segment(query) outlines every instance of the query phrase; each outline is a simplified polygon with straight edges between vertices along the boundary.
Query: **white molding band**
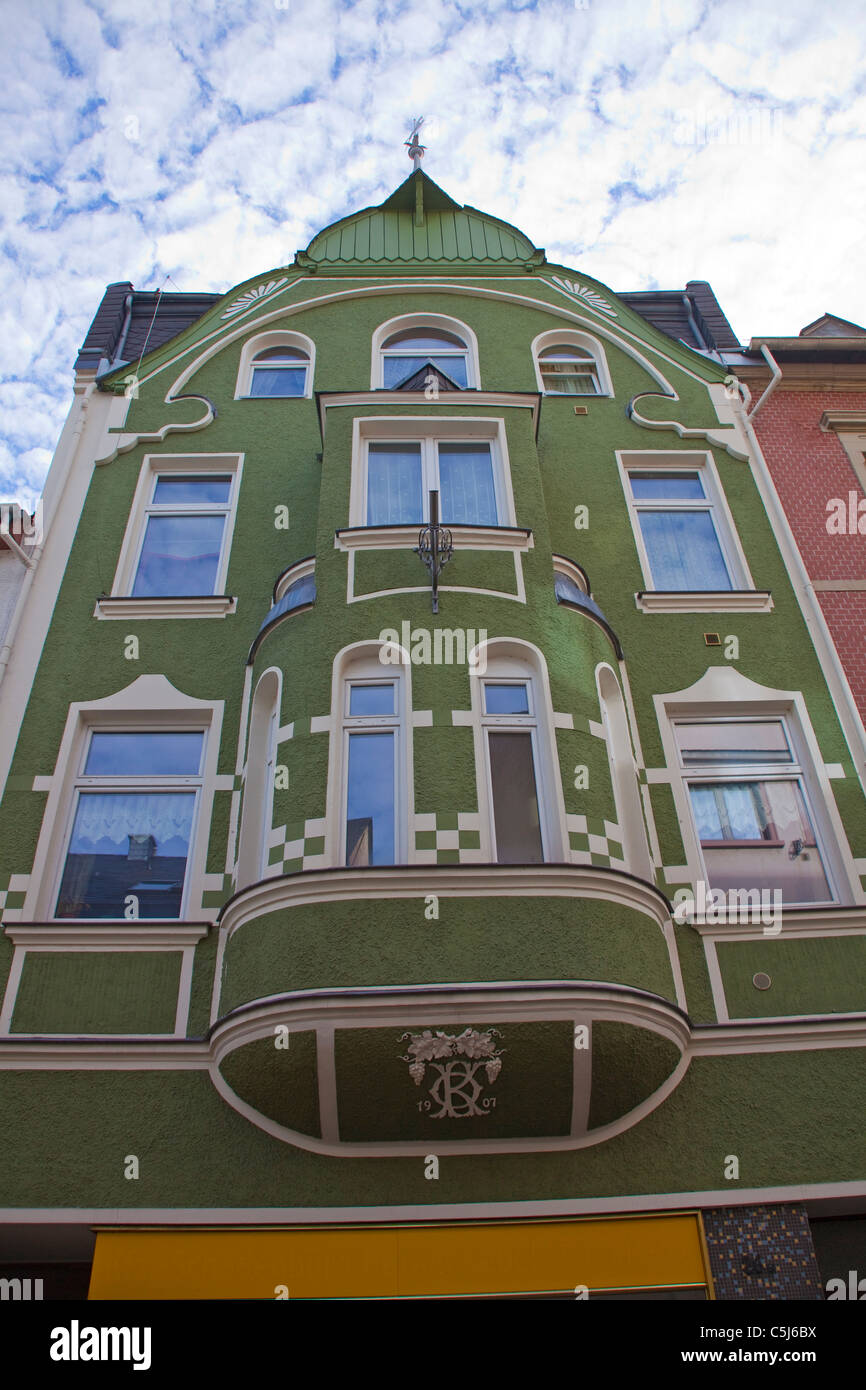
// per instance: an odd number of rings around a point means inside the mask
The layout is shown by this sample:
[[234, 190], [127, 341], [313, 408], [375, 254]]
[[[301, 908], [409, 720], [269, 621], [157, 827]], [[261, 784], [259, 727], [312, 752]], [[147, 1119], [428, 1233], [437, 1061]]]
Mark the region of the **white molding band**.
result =
[[137, 597], [113, 597], [101, 598], [96, 601], [93, 617], [104, 620], [119, 619], [134, 620], [177, 618], [223, 618], [237, 610], [237, 598], [226, 595], [149, 598]]
[[647, 613], [732, 612], [772, 612], [774, 605], [770, 591], [749, 590], [709, 591], [643, 591], [635, 594], [635, 605], [641, 611]]

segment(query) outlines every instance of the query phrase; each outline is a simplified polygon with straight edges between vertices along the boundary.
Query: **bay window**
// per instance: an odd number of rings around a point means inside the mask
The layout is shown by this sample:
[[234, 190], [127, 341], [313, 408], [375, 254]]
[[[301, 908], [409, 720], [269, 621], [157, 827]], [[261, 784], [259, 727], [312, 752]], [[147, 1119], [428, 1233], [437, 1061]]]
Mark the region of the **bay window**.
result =
[[429, 437], [411, 441], [368, 441], [366, 475], [366, 525], [421, 524], [427, 520], [429, 490], [438, 490], [440, 495], [440, 518], [444, 524], [507, 525], [500, 470], [493, 440], [464, 441]]

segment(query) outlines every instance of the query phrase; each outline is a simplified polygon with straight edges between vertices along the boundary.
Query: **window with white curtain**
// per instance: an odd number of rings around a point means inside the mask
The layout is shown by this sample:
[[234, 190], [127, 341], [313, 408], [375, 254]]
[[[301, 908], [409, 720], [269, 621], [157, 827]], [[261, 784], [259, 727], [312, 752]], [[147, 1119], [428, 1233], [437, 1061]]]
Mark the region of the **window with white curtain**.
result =
[[834, 898], [808, 795], [803, 768], [799, 762], [786, 719], [781, 718], [679, 720], [675, 725], [676, 740], [696, 834], [711, 888], [723, 890], [779, 889], [786, 904], [828, 902]]
[[445, 524], [504, 525], [501, 475], [495, 440], [464, 441], [429, 438], [400, 442], [370, 440], [367, 445], [367, 475], [366, 525], [420, 524], [428, 519], [430, 490], [438, 490], [440, 497], [440, 519]]
[[628, 468], [627, 477], [630, 503], [637, 522], [636, 533], [649, 588], [666, 591], [729, 591], [742, 586], [743, 581], [729, 528], [708, 470], [702, 467], [649, 469]]
[[176, 919], [182, 916], [185, 880], [202, 777], [204, 730], [104, 730], [95, 728], [89, 733], [75, 786], [70, 825], [55, 912], [56, 918], [119, 919], [129, 916], [145, 919]]

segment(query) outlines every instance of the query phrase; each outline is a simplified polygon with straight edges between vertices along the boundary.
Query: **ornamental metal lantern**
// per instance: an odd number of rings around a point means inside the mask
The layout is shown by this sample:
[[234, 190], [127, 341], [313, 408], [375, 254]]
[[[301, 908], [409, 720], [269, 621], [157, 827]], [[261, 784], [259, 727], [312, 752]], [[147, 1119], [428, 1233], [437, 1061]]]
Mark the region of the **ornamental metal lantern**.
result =
[[430, 505], [429, 513], [430, 519], [429, 524], [420, 530], [418, 546], [414, 550], [428, 569], [431, 575], [432, 597], [432, 613], [438, 613], [438, 581], [441, 570], [453, 555], [453, 539], [451, 531], [446, 527], [441, 526], [439, 520], [439, 492], [432, 489], [429, 493]]

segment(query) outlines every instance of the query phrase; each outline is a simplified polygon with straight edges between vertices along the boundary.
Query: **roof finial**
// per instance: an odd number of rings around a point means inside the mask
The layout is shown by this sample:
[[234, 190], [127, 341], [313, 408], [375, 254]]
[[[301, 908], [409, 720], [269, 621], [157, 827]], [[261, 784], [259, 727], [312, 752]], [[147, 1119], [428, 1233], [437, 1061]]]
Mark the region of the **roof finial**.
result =
[[413, 161], [413, 167], [416, 172], [420, 169], [422, 160], [426, 147], [421, 145], [418, 137], [421, 125], [423, 124], [424, 118], [420, 117], [418, 118], [413, 118], [412, 126], [413, 126], [409, 139], [403, 143], [408, 147], [408, 155]]

